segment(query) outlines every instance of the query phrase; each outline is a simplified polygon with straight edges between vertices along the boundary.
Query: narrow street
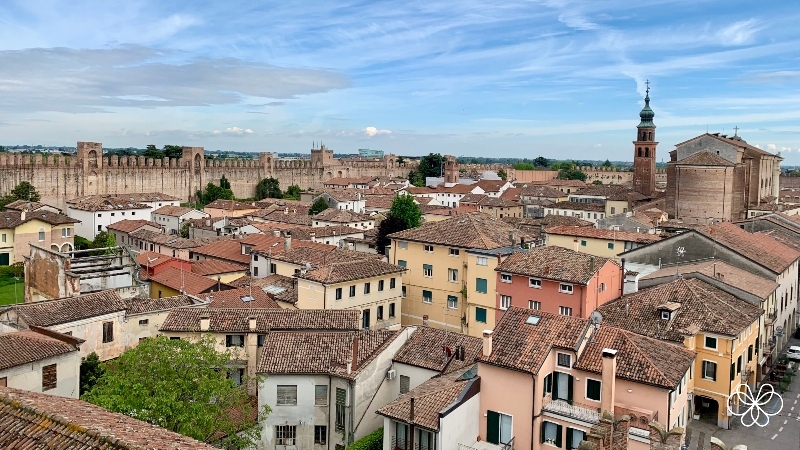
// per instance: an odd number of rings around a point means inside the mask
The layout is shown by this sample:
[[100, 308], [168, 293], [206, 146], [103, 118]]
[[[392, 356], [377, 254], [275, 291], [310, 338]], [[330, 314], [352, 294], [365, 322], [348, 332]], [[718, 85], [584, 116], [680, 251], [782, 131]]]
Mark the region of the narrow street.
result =
[[[710, 450], [710, 437], [716, 437], [724, 442], [729, 449], [736, 445], [743, 444], [750, 450], [792, 450], [800, 448], [800, 372], [793, 377], [788, 391], [781, 395], [783, 399], [783, 408], [780, 413], [771, 417], [768, 425], [762, 428], [755, 425], [749, 428], [742, 425], [740, 418], [736, 417], [731, 418], [731, 430], [726, 430], [709, 423], [700, 421], [693, 421], [688, 425], [686, 435], [688, 445], [685, 450]], [[766, 409], [769, 413], [774, 411], [778, 408], [777, 400], [770, 403]], [[800, 339], [792, 338], [787, 346], [792, 345], [800, 345]]]

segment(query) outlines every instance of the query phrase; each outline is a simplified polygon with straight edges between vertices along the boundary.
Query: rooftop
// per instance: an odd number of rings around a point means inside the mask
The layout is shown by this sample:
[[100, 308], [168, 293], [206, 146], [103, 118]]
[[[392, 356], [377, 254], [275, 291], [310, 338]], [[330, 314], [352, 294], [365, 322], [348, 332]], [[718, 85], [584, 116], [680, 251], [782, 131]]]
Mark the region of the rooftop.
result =
[[204, 276], [209, 276], [213, 275], [237, 272], [243, 272], [248, 271], [249, 266], [245, 265], [236, 264], [224, 261], [209, 259], [197, 261], [191, 261], [191, 272]]
[[150, 226], [160, 230], [162, 228], [161, 225], [151, 221], [139, 219], [135, 220], [126, 219], [107, 225], [106, 229], [118, 231], [125, 233], [130, 233], [143, 227], [144, 226]]
[[175, 267], [169, 267], [149, 277], [151, 282], [155, 282], [172, 289], [176, 291], [196, 296], [212, 289], [217, 290], [229, 288], [227, 284], [218, 282], [218, 281]]
[[246, 332], [250, 331], [248, 318], [252, 316], [257, 319], [255, 332], [262, 333], [273, 331], [302, 330], [325, 330], [354, 331], [360, 329], [360, 310], [308, 310], [253, 308], [213, 308], [209, 309], [195, 308], [178, 308], [171, 310], [167, 318], [161, 326], [160, 331], [187, 332], [200, 332], [200, 318], [209, 316], [210, 322], [209, 332]]
[[559, 190], [546, 185], [533, 185], [529, 184], [522, 188], [521, 195], [523, 197], [550, 198], [562, 198], [566, 196], [566, 194]]
[[232, 200], [224, 200], [218, 199], [204, 206], [204, 209], [211, 209], [234, 210], [253, 210], [258, 209], [253, 204], [240, 202]]
[[578, 210], [582, 211], [599, 212], [605, 212], [605, 206], [600, 204], [565, 201], [561, 201], [554, 204], [550, 207], [557, 209]]
[[375, 219], [366, 214], [355, 212], [351, 210], [342, 210], [334, 208], [329, 208], [311, 217], [313, 221], [322, 221], [340, 223], [347, 223], [367, 221], [372, 221]]
[[545, 229], [545, 233], [549, 234], [610, 240], [643, 243], [647, 244], [662, 240], [659, 235], [621, 231], [597, 228], [570, 226], [556, 226]]
[[176, 217], [180, 217], [191, 212], [196, 210], [191, 208], [179, 206], [165, 205], [153, 211], [152, 214], [157, 214], [167, 216]]
[[151, 209], [148, 205], [135, 200], [128, 196], [104, 196], [98, 195], [73, 199], [66, 202], [70, 209], [97, 212], [103, 211], [126, 210]]
[[130, 233], [129, 236], [143, 241], [149, 242], [171, 248], [178, 249], [193, 249], [210, 243], [228, 240], [232, 240], [232, 236], [217, 236], [201, 238], [184, 238], [159, 232], [143, 229], [139, 229]]
[[194, 305], [196, 302], [186, 295], [178, 295], [156, 299], [146, 298], [136, 298], [123, 300], [126, 306], [126, 315], [132, 315], [150, 313], [170, 310], [175, 308]]
[[281, 308], [272, 297], [272, 296], [263, 290], [256, 287], [244, 287], [233, 289], [216, 292], [214, 293], [208, 308]]
[[764, 234], [750, 233], [729, 222], [724, 222], [696, 228], [695, 231], [707, 237], [741, 255], [776, 273], [781, 273], [800, 257], [800, 252]]
[[328, 264], [323, 264], [304, 273], [302, 271], [297, 276], [299, 278], [317, 282], [324, 284], [334, 284], [394, 274], [400, 274], [407, 270], [403, 267], [378, 260], [373, 258], [368, 259], [364, 259], [341, 261]]
[[53, 225], [62, 225], [67, 224], [80, 223], [81, 221], [62, 214], [52, 212], [48, 210], [41, 210], [24, 213], [26, 218], [22, 218], [22, 212], [13, 210], [0, 211], [0, 228], [15, 228], [22, 224], [37, 220]]
[[677, 164], [682, 165], [705, 166], [724, 166], [733, 167], [734, 164], [718, 155], [707, 151], [701, 151], [703, 152], [696, 153], [677, 162]]
[[238, 278], [229, 284], [236, 287], [247, 287], [252, 284], [253, 288], [262, 290], [272, 295], [274, 300], [292, 304], [296, 304], [298, 300], [298, 296], [295, 278], [276, 274], [273, 274], [266, 277], [260, 278], [252, 278], [247, 275]]
[[468, 213], [437, 222], [426, 222], [419, 227], [405, 230], [389, 235], [391, 239], [414, 241], [465, 248], [491, 249], [510, 245], [510, 235], [516, 236], [515, 241], [521, 238], [531, 241], [531, 237], [524, 232], [519, 230], [499, 219], [480, 213]]
[[719, 260], [709, 260], [700, 262], [684, 264], [662, 268], [643, 277], [642, 280], [649, 280], [674, 277], [679, 273], [683, 276], [693, 273], [698, 273], [718, 280], [723, 283], [754, 295], [765, 300], [780, 286], [772, 280], [760, 276], [743, 270]]
[[16, 200], [12, 202], [7, 204], [3, 207], [7, 210], [15, 210], [19, 211], [26, 210], [30, 212], [33, 212], [43, 208], [50, 208], [55, 210], [62, 211], [60, 209], [50, 205], [44, 203], [27, 201], [28, 200]]
[[[63, 335], [65, 339], [59, 339], [31, 330], [17, 331], [0, 334], [0, 370], [6, 369], [46, 359], [79, 350], [79, 340]], [[68, 343], [68, 339], [73, 341]]]
[[534, 277], [586, 285], [591, 279], [608, 261], [615, 265], [617, 264], [607, 258], [603, 258], [559, 247], [554, 246], [550, 247], [536, 247], [524, 253], [514, 253], [507, 257], [495, 270], [530, 277]]
[[47, 327], [127, 310], [127, 306], [115, 290], [107, 290], [78, 296], [16, 305], [15, 308], [18, 315], [27, 325], [32, 326]]
[[631, 201], [641, 200], [647, 198], [641, 194], [630, 189], [623, 185], [590, 185], [569, 194], [572, 196], [586, 196], [601, 197], [611, 201], [624, 201], [633, 200]]
[[[449, 332], [445, 330], [423, 326], [419, 326], [394, 357], [393, 361], [445, 373], [461, 370], [474, 364], [476, 358], [481, 352], [483, 339], [459, 333]], [[456, 359], [456, 349], [460, 346], [464, 346], [464, 360]]]

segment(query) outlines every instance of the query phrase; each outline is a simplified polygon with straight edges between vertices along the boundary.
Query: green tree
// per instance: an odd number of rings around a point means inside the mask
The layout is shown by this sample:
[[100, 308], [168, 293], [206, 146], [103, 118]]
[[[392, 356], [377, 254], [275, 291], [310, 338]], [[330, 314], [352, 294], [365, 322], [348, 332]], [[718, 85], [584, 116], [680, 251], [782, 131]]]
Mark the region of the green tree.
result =
[[560, 179], [586, 181], [586, 174], [576, 168], [572, 167], [564, 167], [559, 170], [557, 178]]
[[80, 373], [80, 396], [88, 392], [94, 387], [98, 380], [103, 374], [103, 369], [98, 356], [94, 351], [84, 358], [81, 358]]
[[210, 182], [209, 182], [204, 191], [198, 191], [197, 194], [198, 202], [202, 205], [206, 205], [218, 199], [227, 200], [232, 200], [235, 198], [232, 189], [225, 189]]
[[290, 185], [287, 189], [283, 196], [284, 199], [300, 200], [301, 189], [298, 185]]
[[405, 230], [409, 228], [406, 222], [401, 218], [390, 215], [388, 217], [380, 222], [376, 235], [376, 250], [378, 254], [385, 254], [386, 247], [390, 244], [391, 239], [388, 237], [390, 234]]
[[40, 195], [32, 184], [27, 181], [21, 181], [9, 194], [16, 200], [29, 200], [33, 202], [38, 202], [40, 199]]
[[267, 198], [282, 198], [283, 195], [280, 189], [280, 185], [278, 180], [273, 177], [263, 179], [257, 184], [256, 189], [256, 199], [261, 200]]
[[182, 146], [176, 145], [164, 145], [163, 152], [166, 157], [177, 159], [181, 158], [183, 153]]
[[92, 248], [92, 242], [85, 238], [81, 236], [76, 235], [74, 238], [74, 245], [76, 250], [86, 250]]
[[[104, 372], [92, 390], [82, 396], [84, 400], [115, 412], [121, 413], [196, 439], [225, 448], [250, 448], [260, 439], [260, 429], [255, 421], [243, 423], [250, 415], [246, 413], [252, 408], [245, 387], [235, 385], [225, 368], [230, 365], [231, 360], [242, 356], [230, 351], [217, 352], [214, 337], [207, 335], [197, 341], [184, 339], [172, 340], [165, 336], [147, 339], [103, 365]], [[266, 405], [257, 416], [262, 419], [271, 411]]]
[[414, 201], [414, 197], [410, 195], [399, 195], [394, 198], [388, 214], [391, 217], [397, 218], [403, 221], [407, 226], [403, 229], [420, 227], [422, 214], [418, 204]]
[[601, 185], [603, 184], [601, 180], [596, 180], [591, 183], [594, 185]]
[[506, 170], [501, 168], [497, 171], [497, 175], [499, 176], [501, 180], [507, 180], [508, 175], [506, 171]]
[[516, 170], [535, 170], [536, 166], [532, 163], [528, 162], [518, 162], [513, 164], [513, 168]]
[[190, 222], [186, 221], [181, 225], [180, 232], [180, 236], [183, 238], [189, 238], [189, 232]]
[[223, 174], [220, 180], [219, 186], [223, 189], [231, 189], [231, 186], [229, 181], [225, 176], [224, 174]]
[[425, 185], [425, 181], [424, 177], [421, 176], [419, 172], [412, 170], [410, 170], [408, 174], [408, 179], [411, 184], [417, 187], [422, 187]]
[[384, 432], [383, 428], [380, 428], [375, 431], [350, 444], [346, 448], [346, 450], [382, 450], [383, 446], [383, 440]]
[[538, 167], [547, 167], [550, 165], [550, 161], [546, 158], [540, 156], [534, 159], [534, 165]]
[[319, 197], [312, 205], [310, 209], [309, 210], [309, 215], [315, 215], [322, 211], [323, 211], [328, 208], [328, 206], [324, 198], [323, 197]]
[[438, 153], [433, 153], [422, 157], [417, 172], [424, 185], [426, 177], [438, 177], [442, 176], [443, 170], [444, 159], [442, 155]]
[[609, 159], [605, 160], [603, 164], [602, 163], [602, 167], [611, 167], [613, 166]]
[[164, 157], [164, 153], [157, 149], [155, 145], [149, 144], [146, 148], [141, 155], [147, 158], [157, 159], [161, 159]]
[[[92, 243], [92, 248], [99, 249], [114, 247], [116, 246], [115, 234], [107, 231], [100, 231], [95, 237]], [[108, 254], [114, 251], [110, 249], [100, 253], [104, 253]]]

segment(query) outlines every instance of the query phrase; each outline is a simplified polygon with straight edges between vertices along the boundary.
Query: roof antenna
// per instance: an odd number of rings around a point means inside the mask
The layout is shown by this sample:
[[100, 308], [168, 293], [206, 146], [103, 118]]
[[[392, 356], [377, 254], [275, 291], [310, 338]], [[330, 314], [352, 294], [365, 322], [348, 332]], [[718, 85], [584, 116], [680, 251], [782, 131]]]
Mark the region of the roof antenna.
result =
[[734, 137], [737, 137], [738, 135], [738, 131], [739, 127], [737, 126], [736, 126], [733, 128], [735, 132]]

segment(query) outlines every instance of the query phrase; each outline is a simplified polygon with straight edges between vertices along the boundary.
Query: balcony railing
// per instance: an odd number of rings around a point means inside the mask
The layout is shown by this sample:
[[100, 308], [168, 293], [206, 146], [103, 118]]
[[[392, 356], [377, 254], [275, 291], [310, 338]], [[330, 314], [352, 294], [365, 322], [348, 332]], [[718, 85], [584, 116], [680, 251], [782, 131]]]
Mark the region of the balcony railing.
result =
[[408, 443], [407, 443], [405, 438], [403, 437], [398, 437], [396, 436], [392, 438], [391, 443], [391, 449], [389, 450], [409, 450], [408, 447]]
[[579, 420], [590, 423], [598, 423], [600, 416], [600, 408], [596, 406], [585, 405], [574, 401], [570, 402], [561, 399], [553, 400], [550, 395], [543, 400], [543, 411]]

